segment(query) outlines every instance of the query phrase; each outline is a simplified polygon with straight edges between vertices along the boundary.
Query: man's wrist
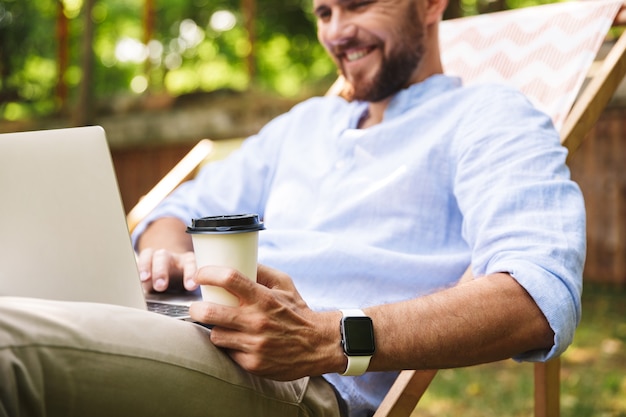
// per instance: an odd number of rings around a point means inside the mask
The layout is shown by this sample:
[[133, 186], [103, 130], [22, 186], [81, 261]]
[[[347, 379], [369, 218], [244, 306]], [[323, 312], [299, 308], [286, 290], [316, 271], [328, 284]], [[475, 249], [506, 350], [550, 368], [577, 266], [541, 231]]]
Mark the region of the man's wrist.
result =
[[321, 375], [329, 373], [341, 373], [346, 369], [347, 359], [339, 341], [337, 324], [340, 322], [342, 316], [339, 311], [316, 312], [317, 317], [314, 321], [321, 325], [320, 331], [316, 336], [317, 347], [316, 351], [317, 357], [307, 375]]
[[137, 238], [136, 246], [138, 251], [148, 248], [161, 249], [165, 249], [172, 252], [182, 253], [194, 250], [191, 242], [191, 238], [185, 231], [187, 226], [184, 222], [177, 218], [173, 217], [163, 217], [155, 220], [146, 227], [141, 236]]

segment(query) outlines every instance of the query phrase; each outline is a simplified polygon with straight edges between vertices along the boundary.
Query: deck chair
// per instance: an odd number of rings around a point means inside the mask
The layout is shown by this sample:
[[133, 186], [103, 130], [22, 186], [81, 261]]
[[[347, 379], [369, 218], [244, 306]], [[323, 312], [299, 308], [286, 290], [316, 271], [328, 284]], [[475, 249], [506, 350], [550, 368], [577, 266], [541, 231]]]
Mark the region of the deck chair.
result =
[[[536, 106], [550, 115], [570, 155], [579, 147], [586, 135], [596, 122], [626, 73], [626, 34], [613, 43], [610, 52], [589, 71], [622, 4], [622, 0], [596, 0], [552, 4], [445, 21], [441, 23], [440, 31], [442, 56], [445, 73], [460, 75], [466, 84], [486, 81], [510, 84], [524, 92]], [[201, 163], [216, 156], [220, 141], [214, 142], [205, 139], [199, 142], [182, 161], [156, 185], [127, 215], [130, 230], [180, 183], [193, 176]], [[379, 417], [410, 417], [438, 370], [404, 370], [399, 375], [374, 416]], [[560, 415], [560, 359], [556, 358], [545, 363], [534, 364], [535, 382], [535, 402], [534, 413], [536, 417], [552, 417]], [[344, 80], [340, 78], [328, 89], [328, 94], [342, 95]]]

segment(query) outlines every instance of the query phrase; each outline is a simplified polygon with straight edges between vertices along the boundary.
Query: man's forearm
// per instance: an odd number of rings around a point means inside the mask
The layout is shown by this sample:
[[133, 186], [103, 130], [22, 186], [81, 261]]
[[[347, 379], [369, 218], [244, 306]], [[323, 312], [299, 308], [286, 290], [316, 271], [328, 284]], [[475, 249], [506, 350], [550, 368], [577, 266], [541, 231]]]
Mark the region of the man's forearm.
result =
[[147, 248], [158, 249], [164, 249], [176, 253], [188, 252], [193, 250], [192, 243], [190, 236], [185, 232], [186, 226], [183, 222], [175, 218], [166, 217], [158, 219], [149, 225], [139, 239], [137, 246], [139, 251]]
[[374, 321], [377, 353], [373, 357], [369, 370], [412, 369], [437, 369], [464, 366], [504, 359], [527, 351], [551, 348], [554, 334], [543, 314], [525, 290], [508, 274], [496, 274], [474, 280], [426, 297], [395, 304], [365, 309]]

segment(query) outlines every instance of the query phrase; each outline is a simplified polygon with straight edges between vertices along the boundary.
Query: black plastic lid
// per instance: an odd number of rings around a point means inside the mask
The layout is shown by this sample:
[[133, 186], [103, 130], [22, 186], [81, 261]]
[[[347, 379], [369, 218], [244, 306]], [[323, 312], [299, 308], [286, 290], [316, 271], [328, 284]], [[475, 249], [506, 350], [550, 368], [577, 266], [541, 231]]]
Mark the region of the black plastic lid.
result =
[[260, 221], [258, 214], [239, 214], [235, 215], [225, 215], [205, 217], [196, 219], [192, 219], [192, 224], [187, 228], [186, 232], [191, 234], [206, 233], [235, 233], [257, 231], [265, 229], [263, 222]]

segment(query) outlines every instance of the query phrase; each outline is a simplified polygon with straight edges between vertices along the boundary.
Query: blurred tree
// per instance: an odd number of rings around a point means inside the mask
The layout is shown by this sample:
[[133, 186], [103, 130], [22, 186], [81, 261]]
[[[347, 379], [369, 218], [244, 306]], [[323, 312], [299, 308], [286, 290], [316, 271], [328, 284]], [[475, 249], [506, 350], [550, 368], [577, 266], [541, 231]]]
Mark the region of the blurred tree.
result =
[[9, 112], [10, 116], [16, 118], [27, 116], [29, 106], [42, 111], [49, 111], [54, 108], [54, 90], [55, 82], [54, 78], [42, 77], [38, 74], [49, 73], [54, 77], [55, 69], [55, 59], [54, 36], [50, 36], [54, 32], [56, 5], [50, 1], [0, 0], [0, 114]]
[[[337, 76], [334, 65], [317, 41], [310, 0], [0, 0], [0, 117], [11, 119], [48, 115], [72, 107], [79, 112], [74, 115], [77, 123], [87, 123], [89, 106], [104, 102], [116, 95], [143, 94], [166, 94], [173, 95], [221, 89], [243, 90], [253, 88], [288, 96], [318, 94]], [[553, 1], [549, 0], [451, 0], [444, 18], [450, 18]]]
[[246, 59], [246, 65], [248, 78], [254, 81], [256, 73], [255, 45], [256, 43], [256, 27], [255, 23], [257, 11], [257, 4], [256, 0], [241, 0], [241, 8], [243, 15], [243, 25], [247, 35], [248, 42], [250, 46]]
[[84, 29], [82, 33], [80, 62], [81, 74], [77, 104], [76, 108], [73, 113], [72, 123], [76, 126], [82, 126], [91, 124], [94, 113], [93, 92], [93, 78], [94, 56], [93, 49], [94, 27], [95, 23], [92, 14], [95, 3], [95, 0], [86, 0], [82, 12], [84, 24]]
[[59, 108], [62, 113], [66, 110], [68, 91], [67, 83], [64, 77], [69, 65], [69, 20], [65, 13], [65, 7], [62, 0], [56, 0], [57, 6], [56, 34], [57, 44], [57, 80], [56, 95], [59, 101]]

